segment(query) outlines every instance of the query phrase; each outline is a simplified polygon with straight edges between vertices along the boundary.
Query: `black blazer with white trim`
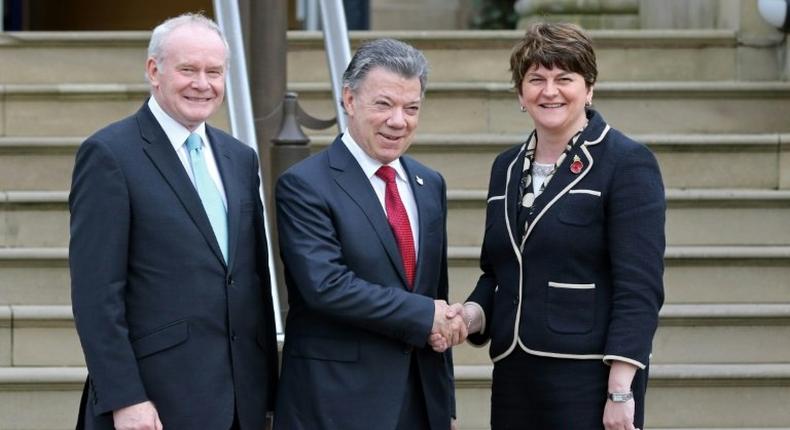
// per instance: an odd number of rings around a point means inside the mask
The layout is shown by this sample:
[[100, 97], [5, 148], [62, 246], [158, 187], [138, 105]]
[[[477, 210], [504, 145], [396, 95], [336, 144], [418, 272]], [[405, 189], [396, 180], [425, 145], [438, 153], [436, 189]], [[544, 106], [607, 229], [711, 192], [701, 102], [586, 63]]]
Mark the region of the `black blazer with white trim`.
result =
[[[482, 274], [468, 301], [481, 305], [485, 318], [483, 331], [469, 336], [470, 343], [482, 345], [491, 340], [490, 355], [495, 362], [511, 353], [517, 347], [536, 355], [575, 359], [622, 360], [643, 368], [647, 365], [663, 299], [663, 258], [665, 247], [665, 200], [662, 180], [656, 159], [648, 149], [608, 126], [598, 112], [588, 110], [589, 122], [578, 142], [534, 204], [534, 214], [523, 238], [517, 225], [518, 189], [524, 159], [525, 143], [498, 155], [492, 167], [486, 211], [485, 235], [481, 253]], [[569, 167], [576, 155], [584, 165], [576, 174]]]

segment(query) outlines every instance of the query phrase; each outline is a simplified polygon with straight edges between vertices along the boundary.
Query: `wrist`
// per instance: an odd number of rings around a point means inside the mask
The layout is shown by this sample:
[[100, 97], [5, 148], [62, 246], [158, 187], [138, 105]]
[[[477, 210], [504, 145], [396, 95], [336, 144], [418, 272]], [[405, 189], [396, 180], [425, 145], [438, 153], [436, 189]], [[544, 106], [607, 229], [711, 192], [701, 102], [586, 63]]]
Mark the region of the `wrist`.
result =
[[607, 395], [608, 400], [614, 403], [624, 403], [629, 401], [633, 399], [633, 393], [630, 389], [625, 391], [609, 391]]

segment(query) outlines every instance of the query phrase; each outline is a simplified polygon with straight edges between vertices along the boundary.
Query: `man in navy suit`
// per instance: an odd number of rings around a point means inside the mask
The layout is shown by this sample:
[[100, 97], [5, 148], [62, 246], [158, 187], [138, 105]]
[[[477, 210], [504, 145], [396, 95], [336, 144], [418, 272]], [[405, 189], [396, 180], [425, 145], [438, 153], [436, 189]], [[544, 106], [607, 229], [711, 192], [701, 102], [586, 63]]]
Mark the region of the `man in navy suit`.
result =
[[291, 167], [280, 177], [276, 190], [279, 235], [290, 305], [286, 326], [282, 373], [274, 427], [283, 430], [449, 429], [454, 424], [455, 408], [452, 359], [447, 346], [464, 340], [467, 331], [461, 317], [448, 318], [447, 291], [446, 185], [441, 175], [404, 154], [412, 141], [418, 121], [427, 78], [427, 62], [421, 53], [407, 44], [389, 38], [366, 43], [356, 52], [344, 75], [342, 102], [350, 121], [347, 129], [325, 150]]
[[277, 353], [262, 205], [259, 196], [258, 161], [254, 151], [227, 134], [204, 123], [222, 104], [229, 49], [216, 23], [200, 15], [186, 14], [161, 23], [152, 34], [146, 68], [152, 95], [137, 113], [95, 133], [82, 144], [77, 154], [70, 197], [71, 223], [70, 260], [73, 310], [89, 373], [81, 405], [78, 429], [263, 429], [268, 411], [273, 410], [277, 376]]

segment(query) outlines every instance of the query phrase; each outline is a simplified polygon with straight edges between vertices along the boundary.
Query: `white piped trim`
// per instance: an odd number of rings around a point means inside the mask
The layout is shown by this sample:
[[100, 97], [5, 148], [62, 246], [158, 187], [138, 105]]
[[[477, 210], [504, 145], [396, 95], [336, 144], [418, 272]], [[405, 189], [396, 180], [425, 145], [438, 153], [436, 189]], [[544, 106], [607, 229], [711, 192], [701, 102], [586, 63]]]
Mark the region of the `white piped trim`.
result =
[[571, 190], [567, 193], [572, 194], [587, 194], [600, 197], [601, 196], [601, 192], [600, 191], [585, 189], [574, 189], [576, 190]]
[[500, 200], [504, 200], [506, 196], [505, 195], [501, 195], [499, 196], [494, 196], [490, 197], [487, 201], [487, 203], [491, 203], [493, 201]]
[[606, 135], [610, 129], [611, 127], [607, 124], [601, 134], [596, 140], [592, 141], [585, 141], [584, 145], [595, 145], [601, 142]]
[[[599, 360], [604, 358], [604, 354], [573, 354], [557, 353], [545, 351], [534, 350], [527, 347], [518, 338], [518, 345], [527, 353], [533, 355], [545, 357], [568, 359], [585, 360]], [[509, 354], [502, 354], [492, 359], [493, 362], [497, 362]]]
[[[521, 301], [523, 285], [523, 264], [521, 252], [516, 239], [512, 230], [509, 218], [508, 205], [508, 201], [505, 197], [504, 202], [505, 223], [512, 248], [518, 263], [518, 298], [518, 306], [514, 324], [514, 338], [510, 346], [501, 354], [492, 358], [494, 362], [509, 355], [515, 348], [518, 342], [518, 328], [520, 323], [521, 309]], [[526, 142], [521, 148], [513, 160], [508, 167], [506, 178], [504, 195], [508, 196], [508, 189], [513, 168], [516, 163], [520, 158], [527, 147]], [[520, 202], [515, 203], [520, 205]]]
[[604, 355], [603, 358], [603, 362], [607, 365], [611, 365], [611, 361], [620, 361], [628, 363], [633, 365], [643, 370], [646, 368], [646, 365], [638, 361], [625, 357], [614, 355]]
[[587, 283], [583, 284], [571, 283], [564, 283], [548, 281], [548, 287], [567, 289], [595, 289], [596, 286], [595, 283]]

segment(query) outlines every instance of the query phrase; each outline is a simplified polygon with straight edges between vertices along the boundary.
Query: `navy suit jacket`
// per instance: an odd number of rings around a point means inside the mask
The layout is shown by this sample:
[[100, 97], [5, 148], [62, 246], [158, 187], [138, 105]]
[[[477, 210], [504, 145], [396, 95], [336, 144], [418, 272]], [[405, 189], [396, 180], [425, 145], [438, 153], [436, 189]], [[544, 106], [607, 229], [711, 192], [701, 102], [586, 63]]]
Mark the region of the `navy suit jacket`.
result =
[[443, 177], [409, 157], [400, 157], [409, 178], [419, 214], [419, 247], [413, 293], [408, 291], [400, 254], [385, 213], [367, 177], [339, 136], [329, 148], [293, 166], [280, 177], [276, 189], [278, 230], [290, 305], [287, 319], [280, 389], [275, 417], [275, 428], [287, 430], [310, 429], [367, 430], [372, 428], [390, 430], [396, 427], [407, 382], [412, 353], [416, 356], [432, 429], [447, 429], [454, 411], [451, 353], [435, 353], [426, 343], [432, 327], [435, 299], [447, 299], [446, 187]]
[[[663, 257], [665, 249], [665, 201], [663, 185], [657, 162], [650, 151], [609, 126], [597, 112], [588, 111], [588, 125], [541, 195], [536, 198], [525, 238], [520, 235], [517, 223], [518, 193], [526, 144], [509, 149], [498, 156], [492, 167], [486, 213], [485, 235], [481, 253], [482, 275], [468, 300], [482, 305], [486, 322], [484, 332], [471, 335], [469, 341], [481, 345], [491, 340], [490, 354], [495, 363], [518, 348], [535, 355], [574, 359], [617, 359], [644, 368], [648, 363], [663, 297]], [[576, 156], [584, 166], [575, 174], [569, 167]]]
[[277, 353], [262, 207], [259, 196], [258, 161], [254, 151], [220, 130], [207, 126], [206, 130], [224, 184], [228, 205], [229, 259], [226, 265], [199, 197], [168, 138], [145, 104], [137, 113], [95, 133], [80, 146], [77, 154], [70, 197], [71, 223], [70, 260], [73, 310], [89, 373], [81, 416], [85, 428], [112, 429], [112, 410], [147, 400], [153, 401], [165, 428], [228, 430], [236, 409], [242, 428], [263, 429], [266, 411], [273, 409], [277, 370]]

